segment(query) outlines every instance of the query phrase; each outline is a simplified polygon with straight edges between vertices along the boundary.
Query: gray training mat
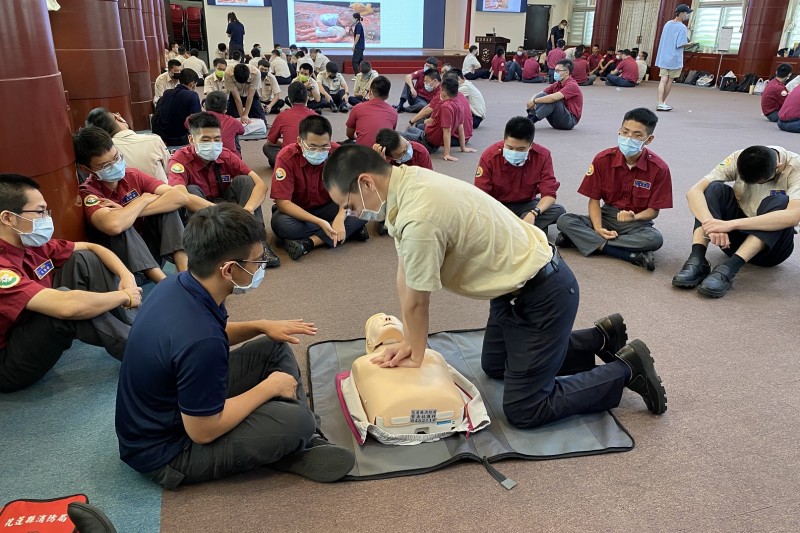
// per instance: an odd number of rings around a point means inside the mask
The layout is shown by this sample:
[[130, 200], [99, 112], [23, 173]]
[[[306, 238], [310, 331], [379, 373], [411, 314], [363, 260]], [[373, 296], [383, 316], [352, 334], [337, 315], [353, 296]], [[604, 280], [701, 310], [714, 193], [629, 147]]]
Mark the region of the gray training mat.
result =
[[446, 361], [474, 384], [481, 392], [491, 423], [488, 427], [467, 437], [461, 433], [438, 441], [411, 446], [394, 446], [381, 444], [370, 436], [361, 447], [351, 431], [341, 407], [336, 388], [336, 374], [350, 370], [354, 360], [365, 353], [365, 340], [329, 341], [311, 345], [308, 350], [311, 401], [314, 409], [321, 419], [321, 429], [327, 438], [337, 444], [351, 449], [356, 455], [356, 464], [346, 479], [374, 479], [425, 473], [438, 469], [459, 460], [472, 460], [484, 463], [492, 474], [487, 464], [509, 458], [539, 460], [633, 450], [634, 440], [610, 412], [574, 416], [537, 429], [521, 430], [510, 426], [503, 415], [502, 402], [503, 381], [488, 378], [481, 369], [480, 360], [484, 329], [436, 333], [429, 337], [428, 346], [442, 354]]

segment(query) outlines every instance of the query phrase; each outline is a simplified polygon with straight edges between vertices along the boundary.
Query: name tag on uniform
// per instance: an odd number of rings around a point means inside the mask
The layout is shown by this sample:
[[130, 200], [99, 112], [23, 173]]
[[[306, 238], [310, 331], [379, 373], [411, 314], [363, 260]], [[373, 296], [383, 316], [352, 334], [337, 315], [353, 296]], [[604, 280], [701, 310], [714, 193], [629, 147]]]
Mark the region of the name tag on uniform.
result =
[[222, 182], [225, 183], [230, 183], [231, 181], [231, 176], [227, 174], [222, 174], [220, 177]]
[[647, 189], [647, 190], [651, 189], [651, 182], [644, 181], [640, 180], [635, 180], [634, 182], [634, 186], [640, 188]]
[[784, 190], [770, 190], [770, 195], [786, 195], [786, 191]]
[[52, 261], [53, 260], [49, 260], [49, 259], [40, 265], [35, 269], [35, 273], [40, 280], [44, 278], [47, 274], [51, 272], [54, 268]]
[[135, 199], [139, 197], [139, 195], [138, 191], [134, 190], [132, 190], [121, 199], [121, 203], [123, 206]]

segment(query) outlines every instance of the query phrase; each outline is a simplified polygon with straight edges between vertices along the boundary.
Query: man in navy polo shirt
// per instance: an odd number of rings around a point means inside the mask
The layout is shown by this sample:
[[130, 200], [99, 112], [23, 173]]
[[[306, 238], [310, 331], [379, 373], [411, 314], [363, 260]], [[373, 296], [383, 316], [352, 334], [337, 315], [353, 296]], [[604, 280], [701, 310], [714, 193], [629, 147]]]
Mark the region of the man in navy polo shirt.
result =
[[186, 117], [202, 110], [199, 96], [195, 91], [198, 79], [197, 75], [192, 69], [187, 69], [180, 73], [179, 84], [173, 89], [167, 90], [159, 102], [153, 118], [153, 133], [159, 135], [167, 146], [182, 146], [188, 144], [187, 131], [185, 124]]
[[[318, 432], [318, 420], [308, 406], [297, 362], [287, 342], [298, 343], [295, 334], [315, 335], [315, 325], [300, 320], [229, 322], [224, 302], [230, 294], [247, 292], [258, 287], [264, 276], [264, 225], [250, 213], [235, 204], [225, 203], [203, 209], [192, 217], [187, 226], [184, 239], [190, 270], [169, 278], [156, 287], [130, 333], [120, 374], [116, 406], [116, 426], [121, 460], [166, 488], [213, 480], [267, 465], [321, 482], [333, 482], [345, 476], [355, 464], [351, 451], [329, 444]], [[231, 352], [230, 345], [250, 341]]]

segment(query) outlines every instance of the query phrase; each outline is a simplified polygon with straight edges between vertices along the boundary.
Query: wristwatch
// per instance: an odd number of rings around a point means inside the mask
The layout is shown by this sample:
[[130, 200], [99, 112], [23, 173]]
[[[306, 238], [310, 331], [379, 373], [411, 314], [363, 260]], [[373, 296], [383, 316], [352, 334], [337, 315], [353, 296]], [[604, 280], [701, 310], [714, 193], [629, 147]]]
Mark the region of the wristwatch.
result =
[[533, 212], [536, 217], [539, 217], [541, 213], [541, 210], [537, 207], [535, 207], [530, 211]]

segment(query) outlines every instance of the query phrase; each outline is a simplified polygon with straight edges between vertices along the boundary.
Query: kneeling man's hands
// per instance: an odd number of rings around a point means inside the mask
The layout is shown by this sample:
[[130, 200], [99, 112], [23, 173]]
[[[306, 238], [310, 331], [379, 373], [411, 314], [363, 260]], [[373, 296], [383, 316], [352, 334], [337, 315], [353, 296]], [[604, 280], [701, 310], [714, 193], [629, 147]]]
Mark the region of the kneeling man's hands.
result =
[[310, 335], [316, 335], [317, 329], [313, 323], [304, 322], [302, 319], [293, 319], [291, 320], [284, 320], [278, 321], [264, 320], [262, 327], [263, 333], [267, 335], [270, 339], [276, 342], [287, 342], [293, 344], [299, 344], [299, 339], [292, 336], [297, 334]]
[[421, 366], [422, 361], [416, 362], [411, 359], [412, 351], [411, 346], [405, 342], [387, 346], [381, 355], [372, 358], [371, 362], [378, 365], [383, 368], [403, 367], [410, 368], [417, 368]]
[[274, 371], [264, 381], [271, 389], [274, 396], [286, 397], [287, 398], [296, 399], [296, 390], [297, 382], [294, 377], [286, 373], [279, 371]]

